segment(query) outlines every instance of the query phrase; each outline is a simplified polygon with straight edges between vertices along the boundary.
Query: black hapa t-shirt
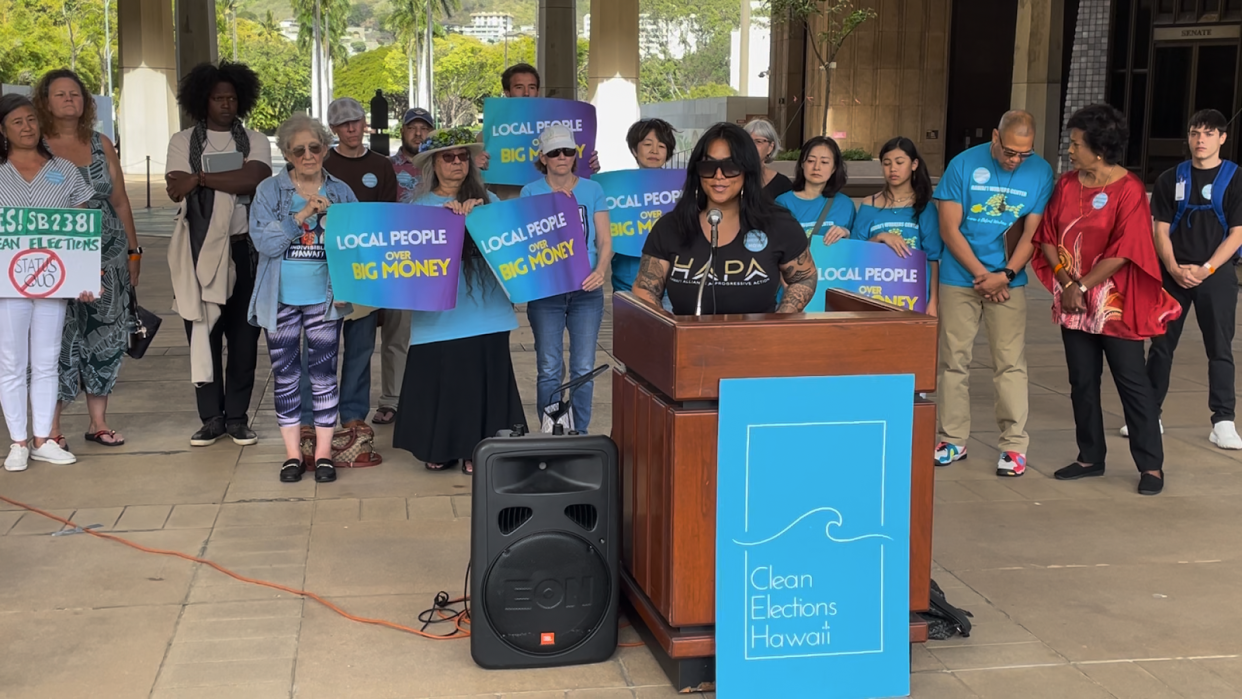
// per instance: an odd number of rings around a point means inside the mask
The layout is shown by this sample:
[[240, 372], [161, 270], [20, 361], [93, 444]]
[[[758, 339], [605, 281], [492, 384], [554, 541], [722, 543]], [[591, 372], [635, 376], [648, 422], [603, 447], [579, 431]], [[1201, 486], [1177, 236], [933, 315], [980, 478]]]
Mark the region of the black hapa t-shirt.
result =
[[[1169, 231], [1176, 263], [1197, 265], [1206, 263], [1227, 236], [1213, 210], [1203, 210], [1192, 213], [1188, 210], [1176, 230]], [[1176, 215], [1179, 203], [1176, 199], [1176, 167], [1161, 174], [1154, 187], [1151, 202], [1152, 217], [1158, 222], [1171, 223]], [[1192, 169], [1191, 182], [1186, 186], [1184, 194], [1189, 205], [1211, 205], [1211, 187], [1220, 170], [1220, 166], [1210, 169]], [[1242, 171], [1238, 171], [1224, 194], [1223, 204], [1226, 221], [1230, 228], [1242, 225]]]
[[[776, 311], [776, 296], [780, 286], [780, 267], [794, 260], [808, 248], [806, 234], [791, 216], [777, 215], [763, 230], [746, 228], [730, 243], [719, 248], [703, 294], [703, 314], [769, 313]], [[671, 263], [666, 288], [675, 315], [694, 315], [700, 285], [710, 253], [710, 242], [697, 229], [689, 246], [684, 241], [683, 233], [674, 216], [661, 217], [651, 230], [642, 253]]]

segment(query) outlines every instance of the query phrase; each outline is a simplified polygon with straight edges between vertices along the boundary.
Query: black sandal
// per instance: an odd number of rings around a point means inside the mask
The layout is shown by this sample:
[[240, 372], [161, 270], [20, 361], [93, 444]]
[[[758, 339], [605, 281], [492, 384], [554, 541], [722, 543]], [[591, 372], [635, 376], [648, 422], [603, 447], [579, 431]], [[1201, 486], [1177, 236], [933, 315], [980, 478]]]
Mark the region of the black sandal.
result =
[[452, 460], [447, 462], [442, 463], [426, 462], [425, 465], [425, 469], [429, 471], [434, 471], [436, 472], [450, 469], [456, 462], [456, 460]]
[[329, 459], [320, 459], [316, 461], [315, 474], [315, 480], [319, 483], [326, 483], [336, 481], [336, 469], [333, 462]]
[[463, 474], [469, 475], [473, 475], [473, 464], [472, 460], [462, 460], [461, 470]]
[[297, 458], [292, 458], [285, 461], [280, 471], [280, 481], [288, 483], [300, 482], [304, 469], [302, 461]]

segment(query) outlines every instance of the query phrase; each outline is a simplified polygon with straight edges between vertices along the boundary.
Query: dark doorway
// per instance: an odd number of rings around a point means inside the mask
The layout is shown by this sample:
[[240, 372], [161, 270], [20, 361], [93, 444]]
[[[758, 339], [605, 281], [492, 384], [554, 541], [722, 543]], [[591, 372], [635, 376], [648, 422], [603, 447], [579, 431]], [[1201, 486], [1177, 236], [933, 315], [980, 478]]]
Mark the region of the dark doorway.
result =
[[946, 161], [973, 145], [991, 140], [991, 133], [1011, 103], [1018, 0], [953, 0], [951, 23], [948, 92], [946, 116]]
[[[1237, 43], [1219, 44], [1176, 43], [1155, 45], [1152, 74], [1153, 93], [1150, 99], [1144, 179], [1151, 182], [1161, 173], [1189, 157], [1187, 142], [1187, 123], [1192, 113], [1204, 109], [1216, 109], [1229, 118], [1234, 115], [1237, 87], [1239, 49]], [[1227, 141], [1225, 157], [1232, 157], [1235, 150], [1232, 143]]]

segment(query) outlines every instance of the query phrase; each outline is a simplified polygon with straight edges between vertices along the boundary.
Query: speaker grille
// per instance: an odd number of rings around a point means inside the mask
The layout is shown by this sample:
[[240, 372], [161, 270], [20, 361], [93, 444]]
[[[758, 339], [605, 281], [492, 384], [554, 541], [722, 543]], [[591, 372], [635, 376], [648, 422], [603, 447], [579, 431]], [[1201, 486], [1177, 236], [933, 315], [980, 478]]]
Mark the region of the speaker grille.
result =
[[593, 531], [596, 527], [598, 520], [598, 513], [595, 506], [588, 504], [574, 504], [566, 507], [564, 511], [566, 517], [587, 531]]
[[528, 507], [509, 507], [501, 510], [498, 514], [498, 526], [502, 534], [506, 535], [510, 534], [531, 519], [533, 515], [533, 510]]

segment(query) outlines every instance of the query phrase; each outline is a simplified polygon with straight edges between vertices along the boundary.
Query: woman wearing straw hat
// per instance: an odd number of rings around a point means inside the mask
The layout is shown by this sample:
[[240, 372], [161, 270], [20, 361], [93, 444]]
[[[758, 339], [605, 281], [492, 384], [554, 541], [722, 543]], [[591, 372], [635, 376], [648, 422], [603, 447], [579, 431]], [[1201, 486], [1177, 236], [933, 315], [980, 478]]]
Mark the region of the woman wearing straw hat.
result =
[[[409, 451], [430, 470], [444, 470], [460, 460], [463, 473], [472, 474], [471, 456], [477, 443], [501, 430], [526, 423], [514, 373], [509, 346], [509, 333], [519, 327], [513, 307], [470, 236], [465, 236], [456, 305], [452, 310], [435, 312], [412, 311], [410, 346], [394, 428], [394, 447]], [[482, 148], [468, 128], [432, 132], [411, 162], [422, 174], [411, 203], [426, 206], [443, 206], [464, 217], [476, 206], [499, 200], [485, 188], [474, 158]]]
[[[567, 329], [570, 336], [570, 380], [580, 379], [594, 369], [597, 342], [603, 315], [603, 284], [609, 271], [612, 254], [609, 213], [602, 187], [596, 182], [580, 178], [575, 174], [579, 151], [572, 132], [564, 125], [551, 125], [540, 134], [540, 154], [536, 167], [546, 176], [525, 186], [520, 193], [522, 197], [561, 192], [573, 196], [578, 204], [586, 237], [586, 246], [592, 271], [584, 281], [580, 290], [533, 301], [528, 304], [527, 313], [534, 336], [538, 368], [537, 389], [537, 410], [541, 411], [554, 399], [553, 391], [564, 382], [563, 338]], [[586, 433], [591, 419], [593, 388], [593, 380], [575, 390], [573, 406], [573, 425], [578, 432]]]

